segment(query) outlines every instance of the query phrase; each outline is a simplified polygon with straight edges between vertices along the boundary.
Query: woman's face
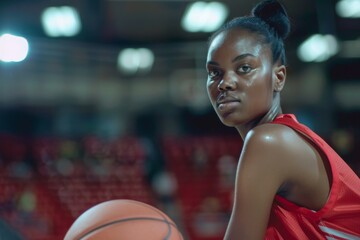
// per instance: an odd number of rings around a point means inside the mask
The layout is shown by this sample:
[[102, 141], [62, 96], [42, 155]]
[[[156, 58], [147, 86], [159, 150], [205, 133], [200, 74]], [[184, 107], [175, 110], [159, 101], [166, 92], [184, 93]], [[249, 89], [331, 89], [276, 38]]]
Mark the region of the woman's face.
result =
[[240, 29], [233, 29], [221, 33], [214, 38], [209, 47], [206, 66], [208, 74], [207, 85], [207, 89], [210, 100], [219, 118], [225, 125], [234, 127], [253, 122], [258, 120], [270, 110], [273, 99], [273, 71], [273, 66], [271, 50], [266, 44], [261, 43], [259, 36], [255, 33]]

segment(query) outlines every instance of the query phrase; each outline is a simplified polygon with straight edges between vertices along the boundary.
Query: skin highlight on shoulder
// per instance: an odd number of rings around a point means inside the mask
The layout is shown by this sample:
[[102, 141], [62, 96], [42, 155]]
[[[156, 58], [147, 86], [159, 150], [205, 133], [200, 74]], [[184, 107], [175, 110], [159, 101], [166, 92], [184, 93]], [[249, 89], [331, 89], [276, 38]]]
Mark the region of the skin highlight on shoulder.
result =
[[289, 137], [292, 138], [293, 131], [285, 126], [273, 124], [262, 124], [255, 127], [249, 131], [245, 138], [243, 150], [240, 157], [241, 161], [250, 161], [259, 168], [268, 167], [274, 177], [278, 174], [278, 177], [282, 179], [280, 185], [285, 181], [290, 178], [289, 171], [288, 172], [289, 162], [288, 157], [290, 155], [286, 149], [290, 149], [286, 145], [290, 145], [289, 141]]
[[313, 210], [319, 210], [325, 205], [330, 189], [330, 181], [328, 180], [331, 176], [327, 177], [327, 171], [324, 166], [324, 159], [309, 139], [305, 136], [286, 126], [277, 124], [262, 124], [251, 130], [247, 135], [244, 147], [244, 153], [248, 152], [252, 153], [248, 160], [258, 162], [259, 169], [264, 165], [268, 166], [274, 174], [278, 174], [282, 181], [278, 191], [282, 191], [281, 186], [288, 186], [285, 198], [298, 205]]
[[259, 147], [268, 148], [269, 151], [276, 151], [276, 153], [280, 149], [284, 150], [289, 142], [288, 139], [289, 135], [294, 134], [294, 131], [288, 127], [283, 125], [273, 124], [269, 123], [265, 123], [256, 126], [249, 131], [245, 137], [244, 142], [246, 146], [258, 148]]

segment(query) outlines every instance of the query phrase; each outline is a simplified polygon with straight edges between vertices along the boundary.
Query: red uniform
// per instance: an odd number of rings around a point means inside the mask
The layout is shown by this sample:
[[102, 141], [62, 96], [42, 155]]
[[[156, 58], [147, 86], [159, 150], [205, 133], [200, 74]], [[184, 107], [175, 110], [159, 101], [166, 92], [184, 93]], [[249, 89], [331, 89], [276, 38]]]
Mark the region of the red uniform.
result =
[[299, 123], [293, 114], [285, 114], [276, 118], [272, 123], [286, 125], [298, 132], [306, 135], [313, 141], [319, 151], [322, 152], [329, 162], [331, 167], [332, 177], [332, 182], [330, 194], [327, 202], [323, 208], [318, 211], [314, 211], [297, 205], [278, 195], [275, 198], [272, 208], [265, 239], [270, 240], [284, 239], [287, 240], [295, 239], [306, 240], [315, 240], [319, 239], [338, 240], [350, 239], [355, 240], [360, 240], [360, 179], [336, 152], [322, 139], [307, 127]]

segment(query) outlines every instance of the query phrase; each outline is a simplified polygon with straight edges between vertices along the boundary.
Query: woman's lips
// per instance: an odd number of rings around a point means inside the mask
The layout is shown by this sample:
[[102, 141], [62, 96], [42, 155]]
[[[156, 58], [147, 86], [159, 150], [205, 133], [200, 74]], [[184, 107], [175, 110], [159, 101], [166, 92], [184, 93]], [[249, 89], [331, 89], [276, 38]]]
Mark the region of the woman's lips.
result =
[[229, 109], [235, 107], [239, 104], [240, 104], [240, 101], [238, 100], [229, 100], [225, 101], [221, 101], [217, 103], [217, 108], [220, 110], [224, 110]]

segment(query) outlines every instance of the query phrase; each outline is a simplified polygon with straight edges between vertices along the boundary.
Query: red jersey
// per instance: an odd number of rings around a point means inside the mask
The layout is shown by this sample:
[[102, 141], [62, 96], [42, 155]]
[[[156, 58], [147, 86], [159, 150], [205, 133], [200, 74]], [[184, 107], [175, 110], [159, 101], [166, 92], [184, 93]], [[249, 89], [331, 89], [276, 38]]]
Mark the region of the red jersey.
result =
[[269, 222], [266, 233], [265, 240], [276, 240], [281, 239], [290, 240], [294, 239], [307, 240], [327, 239], [330, 240], [343, 240], [347, 239], [356, 240], [360, 240], [360, 179], [336, 152], [322, 139], [311, 130], [297, 121], [294, 115], [290, 114], [285, 114], [276, 118], [272, 123], [285, 125], [309, 137], [317, 147], [318, 150], [322, 152], [330, 164], [332, 175], [332, 181], [331, 188], [328, 200], [323, 208], [318, 211], [314, 211], [297, 205], [276, 194], [272, 208]]

